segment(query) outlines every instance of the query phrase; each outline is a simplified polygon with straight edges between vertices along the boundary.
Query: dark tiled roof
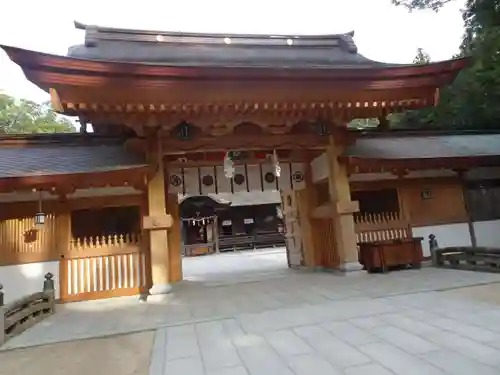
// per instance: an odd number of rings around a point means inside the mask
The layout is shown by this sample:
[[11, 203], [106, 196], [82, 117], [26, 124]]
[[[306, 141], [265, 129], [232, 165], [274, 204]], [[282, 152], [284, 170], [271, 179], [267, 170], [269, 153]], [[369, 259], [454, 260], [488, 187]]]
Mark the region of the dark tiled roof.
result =
[[[208, 194], [208, 196], [216, 202], [222, 205], [241, 206], [257, 205], [268, 204], [279, 204], [281, 201], [281, 194], [277, 191], [249, 191], [251, 192], [241, 191], [243, 192], [229, 193]], [[180, 198], [179, 202], [182, 203], [186, 199], [191, 197], [186, 195]]]
[[358, 138], [355, 144], [346, 149], [345, 156], [370, 159], [424, 159], [465, 157], [496, 156], [500, 156], [500, 134], [463, 134], [461, 135], [431, 135], [391, 136]]
[[173, 66], [256, 67], [330, 68], [335, 67], [362, 68], [392, 66], [389, 64], [373, 61], [359, 54], [353, 40], [353, 32], [342, 34], [309, 36], [279, 35], [206, 34], [133, 30], [99, 27], [76, 23], [76, 27], [85, 30], [85, 44], [69, 47], [68, 56], [78, 58], [97, 60], [162, 64]]
[[0, 178], [48, 175], [75, 174], [80, 173], [101, 172], [145, 166], [145, 161], [139, 156], [129, 152], [121, 145], [108, 145], [88, 146], [77, 145], [69, 147], [58, 144], [51, 145], [37, 145], [21, 147], [10, 147], [0, 148]]

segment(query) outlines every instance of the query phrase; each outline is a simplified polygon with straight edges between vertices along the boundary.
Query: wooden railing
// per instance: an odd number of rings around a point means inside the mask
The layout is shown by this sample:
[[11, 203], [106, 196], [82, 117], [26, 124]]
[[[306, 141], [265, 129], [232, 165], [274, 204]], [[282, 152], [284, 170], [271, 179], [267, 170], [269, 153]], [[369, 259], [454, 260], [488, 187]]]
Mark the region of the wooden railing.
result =
[[89, 249], [100, 249], [108, 247], [115, 247], [122, 248], [130, 246], [137, 246], [140, 244], [141, 238], [139, 234], [112, 234], [114, 235], [73, 238], [70, 244], [70, 249], [73, 251], [81, 251]]
[[266, 247], [283, 246], [285, 245], [285, 235], [281, 233], [271, 232], [267, 233], [260, 233], [253, 235], [237, 235], [223, 236], [219, 237], [219, 251], [227, 251], [242, 250], [262, 248]]
[[9, 339], [19, 334], [54, 313], [55, 309], [55, 295], [53, 275], [47, 272], [43, 285], [43, 291], [26, 296], [12, 302], [4, 306], [4, 296], [2, 291], [2, 287], [0, 284], [0, 346]]
[[406, 239], [412, 237], [411, 226], [409, 221], [401, 217], [402, 215], [398, 213], [386, 212], [387, 213], [373, 214], [366, 214], [358, 213], [354, 215], [356, 237], [357, 243], [368, 243], [378, 241], [384, 241], [398, 239]]

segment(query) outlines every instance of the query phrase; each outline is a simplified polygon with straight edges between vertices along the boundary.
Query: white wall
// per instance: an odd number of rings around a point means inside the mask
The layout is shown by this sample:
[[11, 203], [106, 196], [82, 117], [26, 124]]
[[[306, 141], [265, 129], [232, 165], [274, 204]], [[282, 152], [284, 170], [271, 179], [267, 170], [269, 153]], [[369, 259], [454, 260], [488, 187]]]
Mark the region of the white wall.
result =
[[43, 288], [44, 275], [48, 272], [50, 272], [54, 275], [54, 279], [56, 291], [56, 298], [59, 298], [59, 261], [43, 262], [9, 266], [0, 266], [0, 282], [3, 286], [4, 298], [5, 304], [24, 296], [37, 292], [41, 292]]
[[460, 223], [456, 224], [451, 224], [420, 227], [416, 227], [412, 228], [413, 237], [423, 237], [422, 244], [423, 252], [424, 256], [430, 256], [429, 241], [429, 234], [435, 234], [439, 247], [458, 246], [471, 246], [471, 243], [469, 231], [467, 223]]
[[492, 220], [494, 221], [474, 222], [474, 229], [476, 237], [477, 245], [479, 246], [496, 247], [500, 247], [500, 220]]

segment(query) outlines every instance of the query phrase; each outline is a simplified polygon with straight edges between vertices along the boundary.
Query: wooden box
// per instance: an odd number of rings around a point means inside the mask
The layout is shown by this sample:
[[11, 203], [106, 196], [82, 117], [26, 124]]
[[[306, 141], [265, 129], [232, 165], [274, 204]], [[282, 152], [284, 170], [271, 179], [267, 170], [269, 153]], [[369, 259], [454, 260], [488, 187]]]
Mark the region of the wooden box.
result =
[[409, 266], [413, 268], [420, 268], [423, 258], [421, 242], [423, 238], [419, 237], [400, 240], [380, 241], [369, 243], [365, 243], [359, 244], [359, 261], [369, 273], [379, 270], [385, 272], [392, 268], [400, 267], [405, 268]]

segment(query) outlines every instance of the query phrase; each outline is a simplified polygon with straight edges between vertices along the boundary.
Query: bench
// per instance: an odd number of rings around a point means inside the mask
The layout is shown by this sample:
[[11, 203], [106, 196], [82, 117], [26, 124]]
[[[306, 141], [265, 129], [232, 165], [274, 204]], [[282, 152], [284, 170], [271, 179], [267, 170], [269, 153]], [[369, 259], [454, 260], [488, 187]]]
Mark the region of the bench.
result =
[[285, 238], [284, 234], [280, 233], [276, 233], [274, 232], [272, 233], [264, 233], [255, 235], [254, 244], [255, 244], [255, 248], [272, 247], [279, 246], [285, 246]]
[[215, 251], [215, 247], [212, 241], [208, 243], [202, 243], [196, 244], [184, 245], [183, 252], [184, 256], [190, 257], [193, 256], [197, 256], [214, 253]]
[[219, 251], [223, 252], [226, 251], [244, 250], [251, 249], [255, 248], [254, 237], [246, 235], [234, 235], [236, 236], [219, 237]]

